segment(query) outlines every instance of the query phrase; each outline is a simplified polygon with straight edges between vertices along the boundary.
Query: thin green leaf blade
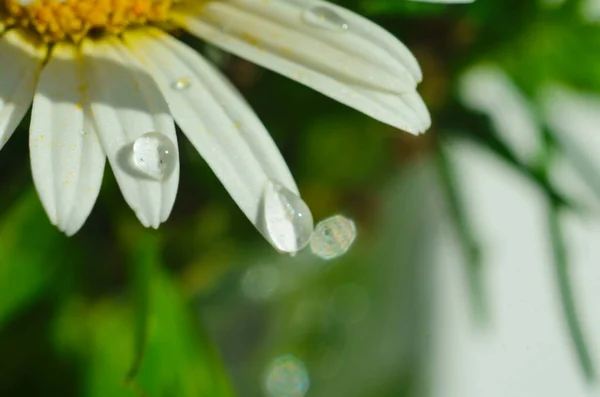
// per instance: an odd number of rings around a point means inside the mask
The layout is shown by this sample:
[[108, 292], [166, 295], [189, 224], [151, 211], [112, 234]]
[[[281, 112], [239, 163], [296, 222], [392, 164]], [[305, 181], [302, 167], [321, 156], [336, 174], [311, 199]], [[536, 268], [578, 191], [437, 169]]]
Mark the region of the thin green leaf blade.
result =
[[136, 287], [136, 356], [126, 382], [147, 396], [173, 396], [190, 397], [205, 396], [226, 397], [233, 396], [233, 392], [216, 351], [208, 339], [194, 324], [192, 313], [179, 287], [160, 267], [160, 257], [159, 242], [155, 235], [146, 232], [141, 238], [134, 256], [134, 283]]
[[596, 375], [595, 364], [591, 355], [589, 347], [581, 322], [578, 312], [572, 285], [571, 276], [569, 270], [569, 264], [566, 245], [564, 240], [563, 233], [559, 220], [558, 206], [553, 204], [548, 213], [548, 225], [553, 249], [554, 259], [554, 267], [564, 315], [566, 323], [568, 327], [580, 367], [587, 381], [591, 383], [596, 381]]

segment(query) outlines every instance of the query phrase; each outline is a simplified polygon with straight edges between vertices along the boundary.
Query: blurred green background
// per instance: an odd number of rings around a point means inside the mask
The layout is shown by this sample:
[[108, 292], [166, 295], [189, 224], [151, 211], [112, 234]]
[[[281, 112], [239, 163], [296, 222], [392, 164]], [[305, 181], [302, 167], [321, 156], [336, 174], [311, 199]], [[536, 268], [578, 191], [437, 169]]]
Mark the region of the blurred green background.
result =
[[[424, 80], [419, 89], [432, 113], [433, 127], [425, 136], [414, 137], [373, 120], [300, 85], [185, 36], [181, 38], [214, 60], [247, 98], [280, 147], [316, 220], [342, 213], [356, 222], [358, 239], [346, 255], [328, 262], [305, 250], [294, 257], [277, 254], [250, 224], [187, 140], [179, 139], [182, 166], [179, 192], [172, 215], [158, 231], [144, 230], [123, 200], [111, 172], [107, 170], [98, 202], [81, 232], [68, 239], [49, 223], [33, 188], [28, 161], [27, 119], [1, 153], [0, 163], [0, 396], [143, 396], [162, 397], [215, 396], [262, 396], [301, 397], [309, 386], [308, 396], [394, 397], [424, 395], [427, 381], [429, 287], [423, 276], [427, 271], [428, 212], [423, 202], [442, 203], [463, 246], [475, 318], [486, 321], [484, 292], [478, 282], [482, 254], [455, 188], [456, 176], [443, 143], [457, 135], [487, 147], [491, 156], [499, 156], [539, 185], [557, 209], [571, 204], [549, 182], [547, 165], [558, 147], [551, 131], [543, 130], [545, 148], [526, 161], [497, 135], [489, 116], [465, 106], [459, 95], [461, 76], [477, 65], [493, 65], [510, 79], [534, 108], [542, 86], [557, 82], [575, 88], [600, 91], [600, 31], [582, 17], [582, 1], [479, 0], [469, 5], [437, 5], [398, 0], [339, 0], [342, 5], [367, 16], [394, 33], [412, 50], [422, 65]], [[593, 364], [580, 328], [566, 273], [559, 271], [564, 311], [584, 378], [593, 378]], [[434, 175], [435, 187], [419, 185], [418, 177], [424, 172]], [[555, 233], [558, 267], [566, 265], [560, 254], [560, 233]]]

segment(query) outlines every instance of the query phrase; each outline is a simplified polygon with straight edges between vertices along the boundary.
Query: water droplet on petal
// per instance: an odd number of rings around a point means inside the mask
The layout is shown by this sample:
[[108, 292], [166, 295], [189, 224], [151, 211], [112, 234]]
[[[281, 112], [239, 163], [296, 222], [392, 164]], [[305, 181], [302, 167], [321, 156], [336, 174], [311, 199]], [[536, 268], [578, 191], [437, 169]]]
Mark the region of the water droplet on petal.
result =
[[342, 18], [337, 12], [326, 6], [318, 5], [316, 6], [310, 6], [304, 10], [302, 16], [304, 21], [309, 24], [316, 27], [332, 31], [341, 32], [346, 32], [349, 28], [347, 21]]
[[287, 355], [275, 359], [271, 364], [267, 372], [265, 380], [265, 385], [266, 391], [269, 397], [304, 397], [310, 386], [310, 381], [308, 372], [303, 362], [292, 355]]
[[277, 249], [283, 252], [294, 253], [305, 247], [309, 243], [313, 228], [313, 220], [312, 215], [307, 205], [300, 197], [281, 185], [269, 181], [266, 187], [264, 199], [264, 211], [266, 231], [271, 241]]
[[192, 83], [190, 79], [187, 77], [182, 77], [172, 83], [172, 88], [176, 90], [181, 91], [186, 89], [190, 87]]
[[153, 179], [161, 180], [168, 176], [174, 170], [177, 160], [176, 150], [174, 144], [168, 137], [163, 134], [155, 132], [150, 132], [141, 136], [134, 141], [132, 155], [133, 162], [139, 171]]
[[355, 224], [352, 220], [340, 215], [336, 215], [318, 223], [311, 237], [310, 244], [312, 252], [322, 258], [327, 260], [336, 258], [346, 253], [353, 243], [356, 237], [356, 228]]

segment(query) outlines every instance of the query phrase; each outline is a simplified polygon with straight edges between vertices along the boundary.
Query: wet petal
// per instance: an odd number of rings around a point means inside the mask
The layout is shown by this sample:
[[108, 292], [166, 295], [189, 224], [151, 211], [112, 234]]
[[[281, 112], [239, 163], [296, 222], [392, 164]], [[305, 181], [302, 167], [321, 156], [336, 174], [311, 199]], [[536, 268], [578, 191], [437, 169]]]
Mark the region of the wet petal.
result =
[[[411, 54], [398, 40], [378, 26], [349, 11], [325, 2], [313, 1], [308, 9], [305, 2], [290, 0], [274, 0], [267, 2], [256, 0], [235, 0], [228, 2], [209, 2], [203, 5], [200, 12], [175, 14], [175, 19], [190, 32], [231, 52], [295, 80], [381, 121], [415, 134], [425, 131], [430, 125], [429, 113], [414, 88], [421, 75], [418, 65]], [[341, 28], [336, 30], [321, 26], [321, 20], [333, 19]]]
[[82, 90], [81, 63], [75, 47], [70, 45], [56, 44], [53, 49], [51, 58], [41, 74], [33, 106], [30, 134], [30, 151], [32, 171], [34, 182], [44, 207], [51, 221], [70, 236], [79, 230], [89, 215], [99, 193], [104, 169], [105, 157], [91, 120], [87, 101]]
[[[117, 38], [95, 42], [87, 41], [82, 44], [85, 76], [93, 115], [99, 137], [125, 199], [144, 226], [156, 228], [168, 218], [175, 200], [179, 178], [179, 163], [174, 123], [169, 111], [168, 106], [155, 83]], [[160, 133], [172, 142], [175, 152], [170, 158], [174, 163], [172, 172], [162, 180], [156, 180], [145, 175], [132, 164], [134, 145], [137, 139], [148, 133]]]
[[229, 193], [246, 215], [268, 239], [262, 212], [263, 198], [267, 184], [271, 179], [298, 195], [298, 189], [279, 151], [265, 128], [239, 94], [224, 78], [195, 51], [160, 31], [155, 30], [148, 34], [127, 33], [124, 40], [136, 52], [161, 88], [178, 124], [223, 184]]

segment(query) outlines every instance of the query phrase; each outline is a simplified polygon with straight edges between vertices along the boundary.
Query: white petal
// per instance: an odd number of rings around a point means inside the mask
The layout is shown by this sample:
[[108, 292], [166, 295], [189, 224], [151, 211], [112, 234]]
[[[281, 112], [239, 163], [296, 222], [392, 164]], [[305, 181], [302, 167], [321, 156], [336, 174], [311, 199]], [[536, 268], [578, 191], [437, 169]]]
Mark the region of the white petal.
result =
[[[194, 14], [175, 14], [175, 19], [183, 26], [194, 34], [231, 52], [295, 80], [381, 121], [415, 134], [425, 131], [430, 125], [429, 115], [419, 96], [413, 88], [399, 94], [388, 76], [395, 76], [413, 87], [420, 75], [420, 71], [406, 54], [405, 48], [387, 32], [355, 14], [324, 2], [315, 2], [318, 12], [323, 13], [323, 9], [348, 22], [349, 30], [335, 31], [317, 27], [306, 22], [306, 8], [296, 1], [273, 0], [268, 2], [256, 0], [235, 0], [230, 2], [210, 2], [202, 6], [201, 12]], [[318, 15], [312, 19], [319, 21]]]
[[[586, 216], [592, 213], [596, 214], [600, 214], [600, 198], [596, 193], [593, 188], [581, 174], [579, 170], [574, 163], [565, 153], [558, 152], [553, 154], [548, 165], [548, 177], [551, 184], [572, 203], [579, 207]], [[597, 179], [597, 173], [593, 176]]]
[[32, 101], [36, 82], [42, 62], [46, 54], [45, 46], [41, 47], [36, 46], [26, 39], [16, 30], [11, 30], [0, 37], [0, 93], [0, 149], [6, 143], [25, 115]]
[[[144, 226], [157, 228], [159, 224], [168, 218], [175, 200], [179, 178], [179, 163], [174, 123], [169, 113], [168, 106], [155, 83], [118, 39], [114, 38], [95, 42], [87, 41], [83, 43], [84, 67], [91, 107], [99, 137], [125, 199]], [[173, 143], [175, 152], [169, 159], [175, 162], [172, 172], [160, 181], [144, 176], [131, 162], [134, 141], [143, 135], [152, 132], [162, 134]]]
[[[431, 265], [431, 286], [436, 296], [432, 301], [432, 348], [431, 397], [527, 397], [531, 396], [560, 397], [597, 397], [598, 389], [587, 382], [578, 362], [559, 302], [557, 277], [553, 263], [553, 250], [548, 228], [548, 195], [516, 169], [485, 148], [468, 140], [451, 140], [446, 149], [455, 168], [456, 182], [465, 203], [464, 207], [473, 231], [483, 248], [480, 283], [486, 299], [486, 322], [477, 324], [470, 309], [467, 279], [464, 272], [465, 256], [453, 227], [443, 226], [445, 217], [438, 220], [436, 238], [429, 240], [426, 249], [434, 255], [428, 258]], [[582, 326], [590, 344], [590, 353], [597, 357], [599, 326], [597, 307], [599, 289], [597, 229], [595, 225], [586, 232], [591, 238], [573, 240], [577, 245], [571, 245], [571, 231], [561, 226], [567, 246], [565, 253]]]
[[58, 44], [54, 46], [50, 60], [42, 72], [33, 104], [30, 132], [30, 151], [32, 171], [34, 182], [44, 207], [51, 221], [70, 236], [79, 230], [89, 215], [97, 198], [101, 185], [105, 161], [105, 157], [89, 116], [85, 114], [88, 106], [82, 87], [81, 62], [75, 47], [71, 45]]
[[126, 42], [137, 54], [162, 89], [177, 123], [217, 176], [242, 210], [264, 235], [268, 236], [261, 218], [263, 197], [269, 180], [279, 183], [298, 195], [298, 190], [292, 176], [279, 151], [265, 128], [239, 94], [224, 78], [195, 51], [166, 34], [156, 30], [147, 33], [129, 33], [124, 36]]
[[[393, 73], [403, 73], [405, 69], [418, 81], [422, 81], [422, 73], [418, 62], [410, 50], [392, 34], [373, 22], [354, 12], [326, 1], [318, 0], [280, 0], [270, 3], [268, 7], [264, 7], [265, 3], [254, 0], [235, 0], [236, 2], [255, 6], [259, 12], [268, 13], [274, 20], [281, 20], [282, 15], [286, 15], [286, 23], [293, 23], [295, 28], [301, 30], [304, 34], [313, 35], [356, 56], [377, 64]], [[317, 28], [331, 18], [330, 23], [340, 22], [344, 24], [344, 34], [328, 34]], [[319, 21], [315, 24], [313, 17], [317, 17]], [[282, 8], [287, 6], [287, 12]]]
[[[584, 21], [588, 23], [594, 24], [600, 22], [600, 1], [596, 0], [581, 0], [579, 7], [579, 13]], [[554, 0], [554, 4], [558, 2], [557, 0]], [[551, 2], [550, 0], [546, 0], [546, 2]]]
[[600, 172], [600, 136], [597, 132], [600, 121], [600, 96], [594, 93], [580, 92], [564, 87], [556, 85], [551, 85], [541, 90], [540, 101], [546, 121], [554, 136], [574, 167], [588, 184], [596, 192], [600, 190], [599, 178]]
[[459, 95], [463, 103], [473, 109], [483, 112], [488, 116], [497, 135], [512, 151], [521, 161], [529, 165], [534, 163], [542, 152], [544, 143], [541, 128], [530, 103], [511, 79], [501, 68], [491, 65], [479, 65], [470, 69], [462, 75], [459, 81]]
[[[268, 3], [258, 0], [233, 0], [228, 2], [212, 1], [203, 6], [201, 15], [205, 22], [225, 29], [227, 34], [243, 39], [256, 47], [330, 75], [335, 75], [345, 80], [370, 87], [401, 92], [414, 89], [417, 82], [406, 68], [383, 49], [371, 43], [347, 29], [348, 25], [332, 8], [322, 6], [305, 9], [294, 2], [277, 0]], [[335, 15], [338, 19], [331, 23], [327, 22], [326, 13]]]

